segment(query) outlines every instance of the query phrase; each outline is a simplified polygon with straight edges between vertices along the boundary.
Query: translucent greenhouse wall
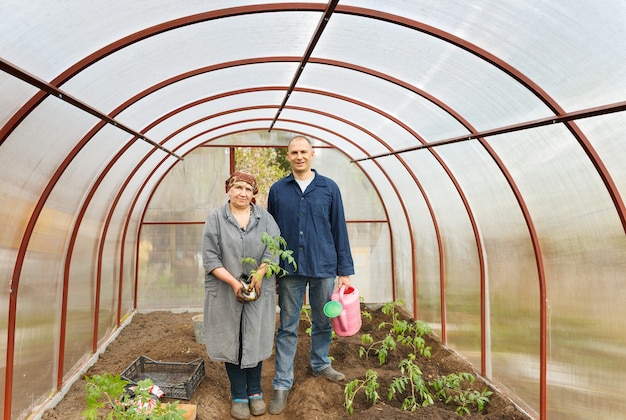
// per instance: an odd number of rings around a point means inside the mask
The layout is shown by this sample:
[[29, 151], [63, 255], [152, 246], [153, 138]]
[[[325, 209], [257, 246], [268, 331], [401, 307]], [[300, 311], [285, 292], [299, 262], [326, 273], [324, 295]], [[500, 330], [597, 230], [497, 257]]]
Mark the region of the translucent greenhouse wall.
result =
[[[508, 390], [533, 413], [552, 419], [624, 418], [623, 379], [626, 375], [626, 289], [623, 282], [626, 271], [626, 140], [626, 54], [626, 1], [483, 0], [478, 2], [406, 0], [341, 0], [328, 20], [324, 14], [330, 2], [180, 1], [113, 1], [106, 4], [73, 0], [64, 2], [3, 0], [0, 4], [0, 276], [0, 346], [5, 356], [0, 363], [0, 410], [10, 419], [25, 418], [60, 389], [101, 350], [135, 309], [198, 308], [202, 274], [197, 255], [201, 226], [210, 208], [223, 203], [222, 183], [229, 166], [227, 155], [230, 145], [285, 145], [289, 132], [303, 132], [318, 140], [317, 169], [337, 180], [343, 191], [357, 268], [355, 279], [366, 300], [402, 300], [407, 310], [430, 324], [446, 344], [464, 356], [488, 379]], [[185, 156], [183, 162], [137, 138], [140, 131]], [[105, 121], [110, 116], [136, 130], [132, 135]], [[376, 154], [408, 149], [422, 141], [427, 147], [378, 158]], [[64, 101], [70, 95], [101, 117]], [[475, 136], [445, 145], [440, 141], [469, 134]], [[276, 128], [266, 131], [282, 100]], [[306, 65], [293, 90], [287, 84]]]

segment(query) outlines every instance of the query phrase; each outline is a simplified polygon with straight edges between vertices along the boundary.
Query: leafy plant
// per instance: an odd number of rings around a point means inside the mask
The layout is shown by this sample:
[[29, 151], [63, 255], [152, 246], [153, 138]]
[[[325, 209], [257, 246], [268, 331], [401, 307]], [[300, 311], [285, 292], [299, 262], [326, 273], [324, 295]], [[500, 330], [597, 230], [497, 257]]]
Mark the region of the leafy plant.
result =
[[388, 395], [388, 399], [392, 400], [395, 394], [404, 394], [408, 388], [409, 394], [402, 402], [402, 409], [405, 410], [415, 411], [419, 408], [434, 404], [433, 397], [422, 377], [422, 370], [414, 363], [415, 359], [415, 354], [410, 354], [408, 359], [403, 359], [399, 364], [399, 368], [402, 376], [393, 378]]
[[[309, 304], [308, 304], [302, 306], [300, 314], [300, 320], [304, 320], [307, 324], [305, 331], [307, 335], [311, 336], [312, 330], [311, 308]], [[337, 336], [333, 328], [332, 332], [332, 336], [331, 339], [335, 339]], [[330, 360], [334, 360], [334, 358], [333, 357], [329, 355]]]
[[[362, 310], [361, 312], [361, 316], [370, 320], [371, 322], [372, 318], [372, 314], [369, 311], [365, 310]], [[361, 297], [361, 301], [363, 300]]]
[[87, 408], [82, 414], [87, 420], [105, 419], [109, 420], [118, 419], [141, 420], [149, 419], [154, 420], [183, 420], [185, 411], [177, 408], [178, 402], [164, 404], [152, 396], [149, 391], [154, 384], [150, 378], [138, 382], [131, 392], [127, 387], [130, 383], [117, 375], [106, 373], [101, 375], [95, 375], [91, 377], [85, 377], [86, 383], [85, 388]]
[[394, 309], [398, 306], [402, 306], [403, 302], [402, 300], [396, 300], [396, 301], [385, 303], [381, 308], [381, 312], [391, 317], [391, 322], [381, 322], [378, 326], [378, 331], [386, 327], [391, 327], [390, 332], [392, 332], [396, 323], [399, 322], [399, 313]]
[[460, 415], [470, 414], [470, 408], [474, 406], [481, 412], [490, 401], [489, 398], [493, 393], [485, 388], [482, 393], [468, 386], [476, 380], [472, 374], [465, 372], [453, 373], [443, 377], [438, 378], [428, 383], [435, 390], [435, 396], [446, 404], [453, 403], [457, 404], [456, 412]]
[[426, 323], [422, 321], [411, 322], [403, 321], [394, 322], [394, 330], [397, 335], [397, 340], [402, 344], [411, 347], [413, 354], [418, 354], [418, 353], [427, 358], [431, 358], [431, 347], [427, 346], [423, 336], [432, 332], [432, 328]]
[[[386, 337], [376, 342], [372, 334], [362, 334], [358, 357], [368, 357], [372, 352], [377, 355], [380, 366], [387, 362], [390, 352], [397, 349], [398, 345], [410, 347], [407, 358], [401, 360], [398, 366], [401, 376], [394, 377], [389, 386], [388, 397], [390, 401], [395, 397], [404, 396], [401, 406], [403, 410], [414, 411], [422, 407], [434, 404], [435, 398], [448, 404], [456, 403], [456, 412], [462, 416], [470, 413], [472, 408], [476, 407], [478, 411], [482, 411], [493, 393], [485, 389], [481, 392], [464, 385], [469, 385], [474, 382], [474, 376], [469, 373], [450, 374], [427, 383], [423, 378], [423, 374], [416, 362], [418, 355], [424, 356], [428, 360], [431, 356], [431, 347], [426, 345], [424, 336], [432, 332], [432, 328], [426, 323], [422, 321], [411, 321], [400, 319], [400, 313], [396, 308], [403, 303], [399, 300], [382, 305], [381, 312], [390, 317], [391, 321], [383, 321], [378, 326], [378, 330], [387, 331]], [[344, 390], [346, 408], [351, 415], [353, 411], [352, 401], [356, 392], [369, 386], [370, 391], [378, 389], [378, 385], [368, 384], [368, 378], [377, 378], [376, 370], [368, 369], [365, 380], [356, 380], [347, 385]], [[372, 314], [367, 313], [370, 319]]]
[[[278, 257], [284, 261], [285, 260], [297, 270], [297, 264], [292, 255], [293, 250], [287, 250], [287, 244], [285, 239], [279, 235], [273, 237], [268, 232], [263, 232], [261, 240], [271, 252], [273, 258]], [[254, 266], [254, 269], [250, 271], [250, 277], [253, 277], [256, 273], [261, 265], [265, 265], [266, 269], [265, 277], [270, 277], [275, 274], [278, 277], [282, 277], [288, 272], [272, 259], [264, 257], [260, 263], [256, 261], [256, 259], [249, 257], [245, 257], [240, 261], [244, 264], [250, 264]]]
[[307, 304], [308, 305], [303, 305], [301, 309], [300, 319], [306, 321], [307, 323], [307, 327], [305, 331], [307, 335], [311, 336], [312, 328], [311, 307]]
[[354, 399], [358, 392], [362, 390], [364, 393], [367, 401], [372, 401], [372, 405], [375, 405], [380, 398], [378, 391], [379, 385], [377, 381], [378, 375], [376, 371], [372, 369], [368, 369], [365, 375], [365, 379], [356, 379], [345, 385], [344, 392], [344, 405], [351, 416], [354, 411]]
[[391, 334], [386, 335], [383, 340], [374, 342], [374, 340], [371, 334], [363, 334], [361, 337], [361, 343], [364, 345], [359, 348], [359, 357], [365, 356], [367, 359], [371, 350], [377, 355], [380, 365], [384, 364], [387, 361], [390, 351], [396, 349], [396, 342]]

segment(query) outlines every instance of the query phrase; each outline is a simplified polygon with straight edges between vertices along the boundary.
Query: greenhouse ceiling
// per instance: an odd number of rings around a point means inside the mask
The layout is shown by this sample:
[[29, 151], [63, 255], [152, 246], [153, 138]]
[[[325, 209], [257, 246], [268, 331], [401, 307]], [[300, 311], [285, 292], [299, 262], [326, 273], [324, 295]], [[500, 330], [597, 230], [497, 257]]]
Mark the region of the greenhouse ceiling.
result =
[[[482, 308], [490, 297], [486, 279], [497, 278], [498, 251], [524, 236], [527, 258], [514, 268], [530, 274], [537, 304], [537, 397], [527, 403], [540, 419], [563, 415], [558, 406], [572, 394], [547, 391], [559, 368], [550, 368], [553, 310], [549, 297], [561, 292], [551, 277], [571, 279], [563, 285], [585, 297], [583, 266], [601, 274], [601, 281], [619, 285], [625, 276], [626, 188], [626, 3], [622, 0], [585, 1], [509, 0], [361, 0], [300, 2], [116, 0], [107, 2], [23, 0], [0, 1], [0, 182], [2, 198], [0, 225], [1, 326], [3, 411], [5, 419], [25, 417], [52, 393], [65, 385], [72, 366], [50, 363], [50, 383], [26, 402], [19, 399], [20, 350], [21, 326], [28, 324], [29, 307], [37, 307], [36, 290], [56, 296], [74, 279], [70, 262], [31, 264], [38, 252], [66, 256], [74, 252], [81, 237], [107, 237], [89, 222], [133, 218], [125, 226], [139, 232], [141, 215], [164, 175], [197, 149], [241, 133], [264, 132], [302, 133], [343, 155], [348, 166], [364, 173], [386, 207], [398, 272], [407, 269], [409, 281], [399, 273], [388, 295], [403, 298], [415, 315], [421, 299], [414, 279], [430, 254], [443, 292], [446, 275], [454, 277], [452, 257], [442, 250], [464, 249], [474, 242]], [[606, 319], [603, 309], [623, 306], [624, 295], [617, 286], [598, 296], [591, 319], [607, 325], [607, 347], [623, 344], [624, 316]], [[488, 335], [482, 335], [478, 370], [491, 378]], [[124, 215], [103, 212], [95, 217], [93, 207], [110, 208], [117, 203], [138, 203]], [[32, 278], [57, 270], [61, 273], [48, 290]], [[422, 252], [425, 218], [434, 244], [432, 253]], [[608, 373], [597, 381], [608, 383], [625, 374], [624, 363], [616, 361], [615, 379]], [[441, 333], [446, 339], [445, 302], [441, 296]], [[63, 319], [56, 321], [61, 336], [48, 341], [66, 340]], [[592, 418], [604, 408], [584, 406]], [[483, 307], [481, 331], [490, 329]], [[470, 232], [454, 240], [458, 228]], [[626, 406], [618, 402], [615, 411], [623, 413]], [[94, 335], [94, 352], [102, 333]], [[415, 251], [401, 257], [404, 247]], [[564, 268], [576, 260], [576, 269]]]

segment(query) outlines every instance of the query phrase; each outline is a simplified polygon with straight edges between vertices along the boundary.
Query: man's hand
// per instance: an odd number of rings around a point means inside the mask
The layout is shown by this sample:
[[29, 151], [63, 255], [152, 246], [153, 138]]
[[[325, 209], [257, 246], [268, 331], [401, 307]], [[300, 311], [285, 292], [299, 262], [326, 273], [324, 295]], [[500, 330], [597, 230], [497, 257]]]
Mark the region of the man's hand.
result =
[[338, 279], [338, 288], [341, 288], [342, 285], [346, 287], [346, 289], [351, 286], [351, 281], [350, 276], [339, 276]]

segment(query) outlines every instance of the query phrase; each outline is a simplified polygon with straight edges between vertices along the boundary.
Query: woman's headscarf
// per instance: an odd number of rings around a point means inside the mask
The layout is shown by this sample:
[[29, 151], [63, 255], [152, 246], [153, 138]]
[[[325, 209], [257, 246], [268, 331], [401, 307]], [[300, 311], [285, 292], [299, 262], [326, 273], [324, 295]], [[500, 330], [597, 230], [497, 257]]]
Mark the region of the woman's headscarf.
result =
[[253, 175], [244, 172], [238, 171], [234, 171], [230, 176], [225, 183], [225, 188], [227, 193], [234, 183], [239, 182], [245, 182], [252, 186], [253, 190], [253, 195], [257, 195], [258, 191], [256, 179]]

